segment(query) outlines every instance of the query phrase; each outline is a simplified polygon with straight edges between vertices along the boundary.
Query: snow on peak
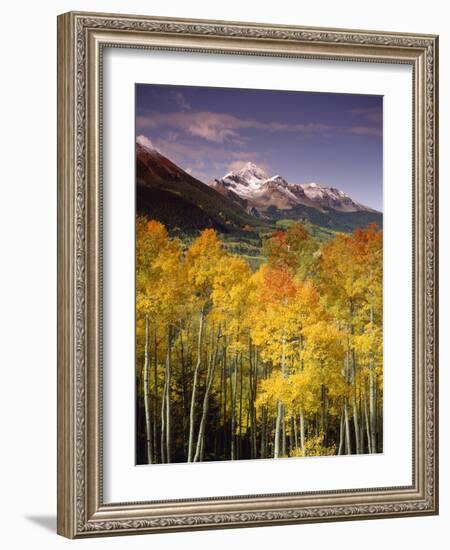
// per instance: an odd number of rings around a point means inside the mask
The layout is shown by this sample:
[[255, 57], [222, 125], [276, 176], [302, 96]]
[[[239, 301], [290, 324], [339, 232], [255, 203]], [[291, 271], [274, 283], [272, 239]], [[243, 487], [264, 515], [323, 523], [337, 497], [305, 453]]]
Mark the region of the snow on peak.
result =
[[156, 151], [156, 149], [150, 139], [143, 135], [139, 135], [136, 139], [136, 143], [140, 145], [144, 148], [151, 152]]
[[371, 211], [371, 209], [355, 201], [343, 191], [334, 187], [326, 186], [315, 183], [309, 183], [307, 184], [300, 184], [306, 196], [309, 199], [324, 208], [331, 208], [346, 212], [365, 210]]
[[247, 162], [244, 166], [239, 172], [241, 174], [250, 174], [261, 179], [267, 179], [267, 175], [264, 170], [253, 163], [251, 162]]
[[323, 197], [328, 197], [336, 199], [349, 198], [344, 192], [340, 190], [335, 188], [322, 185], [312, 182], [313, 183], [302, 184], [301, 186], [304, 190], [306, 195], [311, 198], [320, 196]]
[[249, 184], [260, 183], [268, 178], [268, 177], [264, 170], [251, 162], [247, 162], [241, 169], [233, 171], [227, 174], [224, 178], [240, 179], [244, 182]]
[[222, 179], [218, 180], [224, 188], [229, 189], [256, 207], [264, 208], [270, 204], [282, 209], [296, 208], [299, 204], [323, 210], [331, 209], [344, 212], [350, 212], [368, 209], [354, 201], [344, 192], [336, 188], [325, 186], [315, 182], [300, 184], [290, 184], [279, 174], [269, 177], [264, 170], [251, 162], [247, 162], [242, 168], [228, 173]]

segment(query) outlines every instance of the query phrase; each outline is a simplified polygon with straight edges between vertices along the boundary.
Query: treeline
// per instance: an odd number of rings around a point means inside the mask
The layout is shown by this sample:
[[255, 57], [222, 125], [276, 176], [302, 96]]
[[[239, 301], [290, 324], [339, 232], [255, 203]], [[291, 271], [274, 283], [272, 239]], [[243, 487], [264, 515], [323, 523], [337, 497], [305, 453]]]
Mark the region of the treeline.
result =
[[263, 252], [266, 261], [253, 273], [244, 258], [226, 251], [214, 230], [207, 229], [185, 250], [178, 239], [169, 237], [165, 227], [157, 221], [138, 217], [136, 228], [136, 458], [138, 464], [382, 452], [383, 379], [382, 366], [382, 234], [374, 224], [350, 234], [340, 234], [323, 245], [313, 239], [300, 223], [274, 233], [264, 241]]

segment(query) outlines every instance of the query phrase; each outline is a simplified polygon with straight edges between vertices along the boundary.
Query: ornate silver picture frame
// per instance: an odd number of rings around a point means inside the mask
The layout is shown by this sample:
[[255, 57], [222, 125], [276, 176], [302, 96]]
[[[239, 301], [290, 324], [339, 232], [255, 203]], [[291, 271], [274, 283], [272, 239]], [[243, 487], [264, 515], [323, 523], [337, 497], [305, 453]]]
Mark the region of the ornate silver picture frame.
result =
[[[160, 18], [138, 16], [69, 12], [58, 17], [58, 533], [69, 538], [174, 531], [427, 515], [438, 514], [438, 353], [437, 313], [438, 192], [438, 37], [429, 35], [298, 27], [249, 23]], [[412, 484], [404, 486], [297, 492], [168, 500], [154, 500], [150, 488], [147, 500], [140, 502], [104, 502], [103, 395], [103, 262], [102, 192], [103, 188], [102, 115], [103, 55], [106, 48], [140, 48], [150, 53], [157, 50], [242, 55], [378, 63], [404, 64], [412, 67], [412, 202], [413, 298], [411, 355], [412, 359]]]

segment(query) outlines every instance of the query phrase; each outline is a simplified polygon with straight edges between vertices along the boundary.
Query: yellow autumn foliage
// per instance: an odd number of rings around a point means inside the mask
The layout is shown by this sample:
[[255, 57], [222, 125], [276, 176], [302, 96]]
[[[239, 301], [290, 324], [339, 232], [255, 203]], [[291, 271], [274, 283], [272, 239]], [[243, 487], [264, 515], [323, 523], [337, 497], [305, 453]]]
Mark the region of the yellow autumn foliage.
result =
[[168, 442], [177, 461], [185, 461], [189, 439], [196, 446], [197, 456], [207, 459], [327, 455], [346, 452], [382, 451], [383, 358], [382, 307], [382, 233], [372, 226], [349, 235], [341, 234], [324, 244], [317, 243], [299, 223], [268, 237], [262, 247], [267, 258], [254, 273], [244, 257], [230, 253], [213, 229], [206, 229], [187, 245], [170, 236], [161, 223], [138, 216], [136, 223], [136, 348], [138, 400], [143, 400], [143, 367], [145, 362], [148, 389], [146, 405], [147, 425], [140, 430], [148, 429], [150, 415], [153, 423], [153, 461], [167, 461]]

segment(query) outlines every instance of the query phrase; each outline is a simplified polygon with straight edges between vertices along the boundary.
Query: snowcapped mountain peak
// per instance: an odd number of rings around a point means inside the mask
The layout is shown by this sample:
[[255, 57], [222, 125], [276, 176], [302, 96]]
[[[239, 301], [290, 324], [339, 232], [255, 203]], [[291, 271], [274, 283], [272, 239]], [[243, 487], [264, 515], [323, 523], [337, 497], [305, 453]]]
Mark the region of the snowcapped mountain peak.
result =
[[232, 171], [227, 174], [224, 179], [228, 178], [229, 179], [237, 181], [238, 180], [243, 184], [255, 184], [260, 183], [266, 180], [268, 176], [263, 169], [251, 162], [247, 162], [241, 169]]
[[334, 199], [343, 198], [350, 198], [344, 192], [338, 189], [331, 187], [322, 185], [315, 183], [309, 183], [305, 184], [301, 184], [301, 186], [305, 192], [306, 195], [311, 198], [319, 196], [324, 197], [326, 196], [336, 198]]
[[259, 170], [259, 167], [255, 164], [249, 161], [245, 163], [243, 167], [244, 170], [257, 171]]
[[231, 192], [245, 200], [248, 205], [255, 209], [263, 216], [268, 208], [275, 208], [279, 210], [292, 210], [302, 206], [312, 207], [322, 212], [332, 210], [342, 212], [371, 211], [371, 209], [358, 203], [341, 190], [314, 182], [302, 184], [292, 184], [287, 181], [279, 174], [269, 177], [263, 169], [251, 162], [247, 162], [241, 169], [229, 172], [223, 178], [211, 181], [209, 185], [225, 194]]
[[334, 210], [340, 212], [351, 212], [366, 211], [371, 213], [372, 209], [355, 201], [345, 193], [339, 189], [314, 182], [306, 183], [289, 183], [279, 174], [269, 177], [263, 169], [251, 162], [247, 162], [241, 169], [230, 172], [220, 179], [214, 180], [208, 184], [224, 194], [231, 193], [245, 200], [247, 205], [255, 209], [263, 216], [266, 210], [274, 207], [280, 210], [291, 210], [301, 206], [311, 207], [323, 212]]
[[305, 195], [309, 200], [319, 204], [322, 209], [331, 209], [343, 212], [368, 211], [373, 211], [373, 210], [355, 201], [343, 191], [334, 187], [327, 186], [314, 183], [308, 183], [306, 184], [300, 184], [303, 190]]
[[242, 176], [246, 175], [255, 177], [259, 179], [267, 179], [267, 175], [263, 169], [259, 167], [255, 164], [251, 162], [247, 162], [244, 166], [239, 172]]
[[[263, 185], [266, 181], [268, 177], [264, 170], [251, 162], [247, 162], [241, 169], [228, 172], [222, 179], [217, 180], [223, 187], [231, 190], [242, 198], [246, 199], [260, 192]], [[213, 184], [215, 187], [217, 184]]]
[[157, 151], [150, 139], [143, 135], [139, 135], [136, 139], [136, 143], [145, 149], [150, 152]]

